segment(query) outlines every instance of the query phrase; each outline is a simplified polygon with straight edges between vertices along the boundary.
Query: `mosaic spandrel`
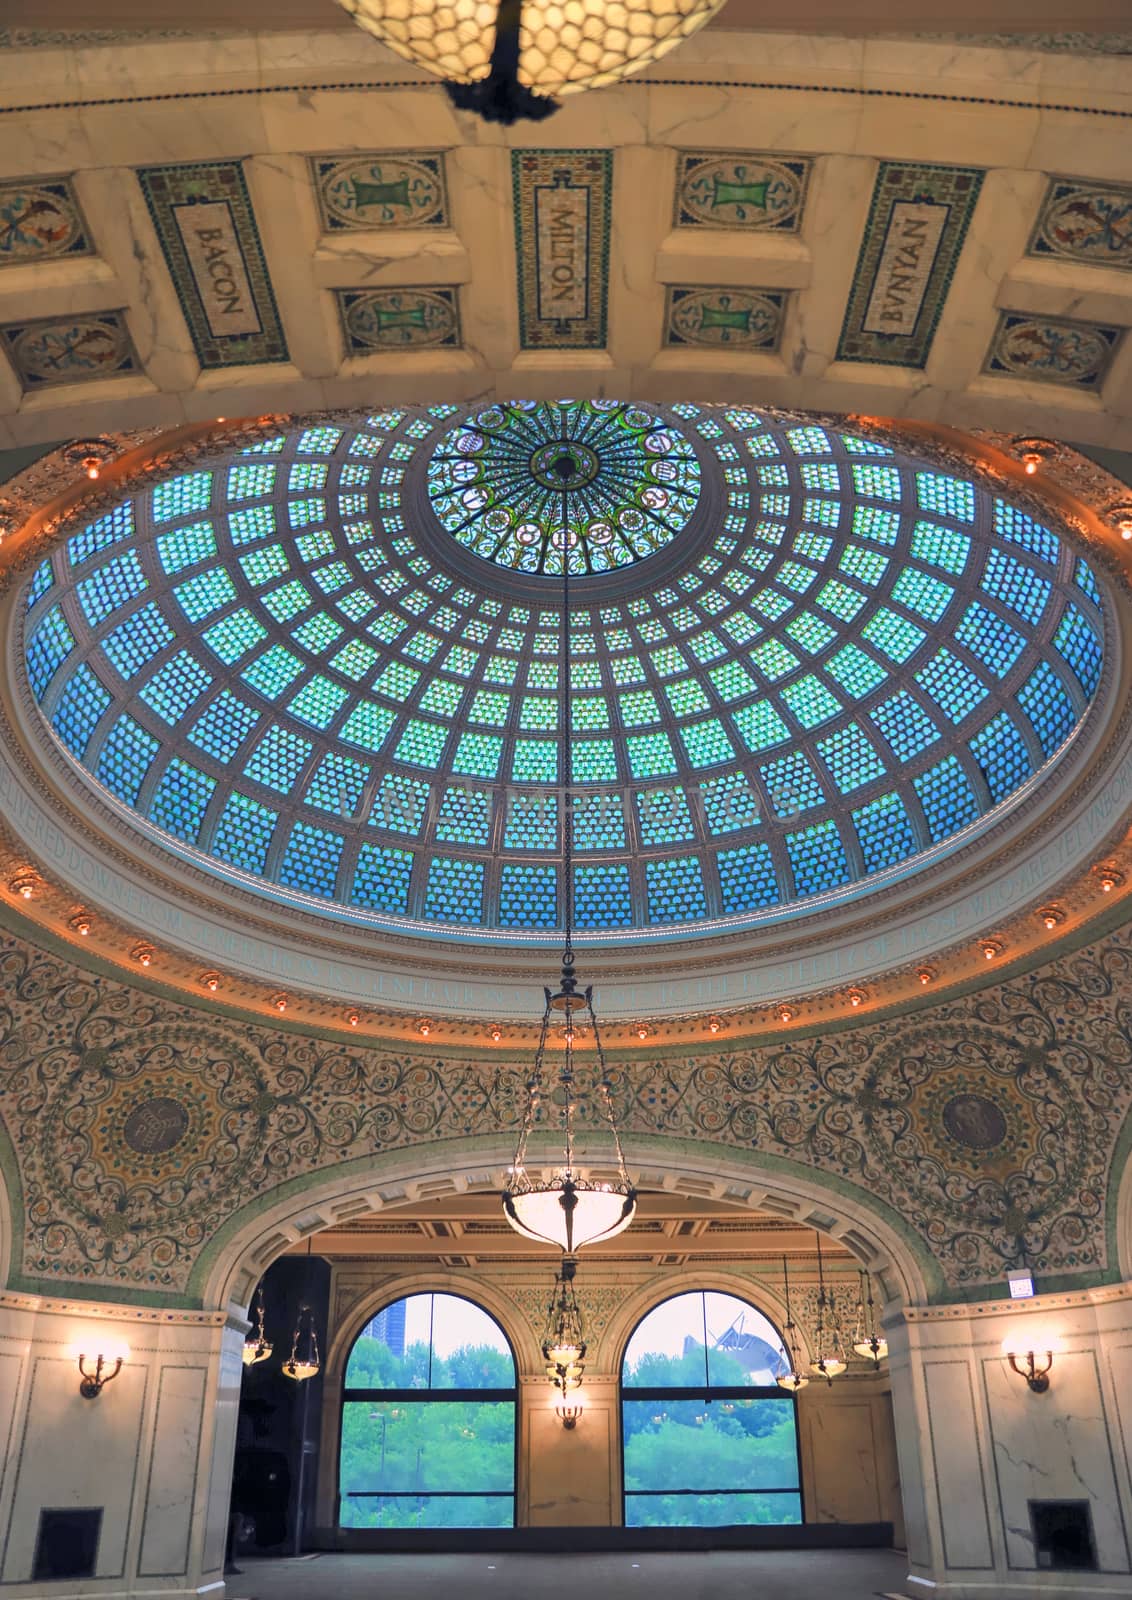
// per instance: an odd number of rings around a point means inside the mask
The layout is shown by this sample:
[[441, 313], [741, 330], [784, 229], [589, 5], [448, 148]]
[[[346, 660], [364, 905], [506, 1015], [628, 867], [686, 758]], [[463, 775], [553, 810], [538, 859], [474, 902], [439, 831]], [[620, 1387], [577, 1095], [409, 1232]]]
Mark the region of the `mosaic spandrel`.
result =
[[84, 256], [92, 253], [92, 247], [72, 185], [67, 178], [8, 181], [0, 184], [0, 267], [41, 261], [52, 258]]
[[722, 287], [714, 288], [673, 286], [669, 288], [666, 315], [665, 343], [670, 346], [695, 345], [715, 348], [772, 351], [777, 349], [780, 340], [786, 295], [781, 292]]
[[376, 229], [440, 228], [448, 226], [447, 204], [443, 157], [440, 153], [384, 153], [312, 158], [311, 164], [323, 227], [327, 232]]
[[988, 373], [1061, 384], [1087, 390], [1097, 389], [1106, 375], [1122, 331], [1118, 328], [1049, 317], [1003, 312], [988, 355], [985, 369]]
[[1093, 265], [1132, 270], [1132, 186], [1054, 180], [1049, 186], [1029, 246], [1029, 254], [1040, 257], [1055, 256]]
[[783, 160], [751, 153], [685, 152], [678, 157], [674, 222], [676, 226], [702, 226], [724, 229], [796, 232], [799, 228], [811, 164], [806, 158]]
[[0, 341], [13, 364], [26, 392], [54, 385], [98, 379], [140, 370], [122, 311], [113, 311], [85, 315], [48, 318], [0, 327]]
[[453, 288], [400, 288], [386, 290], [338, 291], [338, 302], [348, 350], [351, 354], [433, 347], [458, 347], [460, 342], [457, 290]]

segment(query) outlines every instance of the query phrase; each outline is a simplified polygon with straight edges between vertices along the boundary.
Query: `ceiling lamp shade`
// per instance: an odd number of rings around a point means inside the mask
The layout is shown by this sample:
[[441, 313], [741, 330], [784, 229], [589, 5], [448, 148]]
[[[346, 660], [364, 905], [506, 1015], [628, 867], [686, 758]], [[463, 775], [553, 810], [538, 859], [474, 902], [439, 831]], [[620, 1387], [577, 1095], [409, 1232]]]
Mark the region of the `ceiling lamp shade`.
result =
[[570, 1258], [563, 1261], [561, 1273], [556, 1275], [543, 1335], [542, 1350], [547, 1378], [564, 1396], [582, 1383], [587, 1346], [582, 1315], [577, 1302], [574, 1286], [576, 1263]]
[[263, 1287], [261, 1282], [257, 1290], [256, 1318], [257, 1324], [254, 1334], [251, 1330], [245, 1340], [242, 1353], [243, 1364], [247, 1366], [256, 1365], [269, 1358], [273, 1352], [273, 1344], [266, 1339]]
[[783, 1345], [789, 1359], [785, 1369], [777, 1374], [775, 1380], [778, 1386], [790, 1393], [796, 1393], [809, 1384], [810, 1380], [803, 1369], [798, 1349], [797, 1332], [791, 1311], [787, 1257], [782, 1258], [784, 1279], [786, 1314]]
[[724, 4], [721, 0], [514, 0], [338, 0], [356, 22], [404, 58], [444, 81], [454, 105], [507, 125], [522, 117], [540, 121], [558, 108], [555, 97], [610, 85], [659, 59], [705, 23]]
[[888, 1342], [878, 1328], [870, 1276], [867, 1272], [861, 1270], [856, 1322], [852, 1350], [863, 1359], [871, 1360], [875, 1368], [879, 1368], [880, 1362], [888, 1357]]
[[506, 1191], [504, 1198], [505, 1213], [515, 1230], [535, 1241], [554, 1245], [568, 1256], [589, 1244], [616, 1236], [631, 1224], [635, 1212], [636, 1200], [632, 1190], [619, 1184], [597, 1184], [574, 1178], [533, 1181], [526, 1187]]

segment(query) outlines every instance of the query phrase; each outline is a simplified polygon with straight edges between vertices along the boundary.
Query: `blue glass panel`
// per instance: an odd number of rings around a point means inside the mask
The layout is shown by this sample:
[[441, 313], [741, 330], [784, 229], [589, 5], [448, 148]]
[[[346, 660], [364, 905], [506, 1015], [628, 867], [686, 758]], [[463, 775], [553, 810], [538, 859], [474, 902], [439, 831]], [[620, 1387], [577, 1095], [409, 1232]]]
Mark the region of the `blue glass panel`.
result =
[[173, 520], [206, 509], [210, 501], [212, 489], [212, 472], [202, 471], [184, 475], [156, 485], [152, 493], [151, 512], [154, 522], [159, 523]]
[[147, 588], [147, 582], [135, 551], [129, 550], [113, 558], [78, 583], [77, 592], [80, 603], [88, 621], [92, 627], [97, 627], [117, 610], [142, 593]]
[[1058, 749], [1072, 730], [1075, 720], [1073, 703], [1061, 680], [1050, 666], [1043, 660], [1018, 691], [1016, 698], [1030, 719], [1045, 755], [1049, 757]]
[[637, 791], [634, 797], [641, 843], [646, 846], [664, 845], [688, 841], [695, 837], [695, 829], [687, 797], [683, 790], [674, 787]]
[[289, 703], [289, 710], [295, 717], [320, 730], [328, 728], [349, 696], [348, 690], [322, 676], [314, 676]]
[[217, 552], [216, 540], [212, 524], [207, 521], [175, 529], [159, 536], [156, 543], [159, 562], [167, 574], [174, 575], [184, 569], [216, 556]]
[[759, 770], [775, 815], [781, 818], [793, 817], [804, 810], [821, 803], [824, 796], [820, 781], [803, 752], [796, 751], [763, 765]]
[[68, 563], [73, 568], [81, 564], [95, 554], [131, 536], [135, 527], [132, 503], [125, 502], [116, 506], [110, 511], [67, 540]]
[[1100, 679], [1102, 664], [1102, 649], [1098, 637], [1081, 612], [1074, 606], [1067, 604], [1057, 628], [1054, 639], [1055, 647], [1073, 671], [1087, 698], [1091, 698], [1095, 693]]
[[302, 662], [282, 645], [275, 644], [251, 661], [240, 673], [241, 679], [267, 699], [275, 700], [282, 696], [304, 669]]
[[313, 747], [312, 743], [279, 724], [271, 724], [253, 751], [244, 768], [246, 776], [283, 794], [290, 794], [299, 775], [310, 757]]
[[139, 698], [171, 726], [177, 723], [187, 710], [213, 682], [212, 677], [188, 650], [182, 650], [157, 670], [139, 692]]
[[55, 606], [45, 614], [28, 641], [25, 654], [29, 681], [37, 701], [41, 701], [55, 672], [74, 648], [74, 638], [59, 607]]
[[355, 815], [370, 773], [369, 767], [347, 756], [331, 751], [325, 754], [315, 771], [306, 792], [305, 800], [309, 805], [334, 813], [344, 819]]
[[578, 851], [624, 848], [626, 843], [624, 798], [620, 791], [603, 790], [574, 796], [573, 817], [573, 833], [574, 847]]
[[102, 640], [102, 651], [125, 681], [135, 677], [154, 656], [173, 642], [176, 636], [160, 609], [151, 602], [130, 615]]
[[484, 867], [482, 862], [445, 857], [433, 857], [430, 864], [423, 914], [427, 920], [461, 924], [479, 924], [482, 920]]
[[849, 723], [827, 738], [818, 741], [817, 748], [831, 775], [838, 791], [847, 794], [884, 774], [886, 767], [858, 724]]
[[277, 875], [277, 881], [282, 885], [329, 898], [334, 897], [339, 862], [344, 842], [342, 835], [298, 821], [293, 827]]
[[697, 920], [707, 916], [707, 906], [699, 859], [693, 856], [675, 858], [667, 857], [645, 862], [649, 922], [654, 924]]
[[503, 848], [519, 850], [548, 850], [558, 848], [558, 803], [556, 794], [537, 788], [513, 792], [509, 797]]
[[994, 503], [994, 528], [1000, 537], [1018, 544], [1049, 565], [1056, 567], [1060, 552], [1060, 543], [1052, 532], [1037, 522], [1026, 512], [997, 498]]
[[406, 724], [394, 753], [394, 760], [432, 769], [437, 766], [451, 731], [447, 726], [422, 719], [412, 719]]
[[972, 601], [955, 631], [957, 641], [968, 647], [992, 677], [1001, 678], [1005, 676], [1025, 647], [1025, 639], [1002, 618], [977, 601]]
[[111, 695], [98, 679], [87, 663], [81, 662], [66, 681], [52, 716], [52, 725], [63, 742], [78, 760], [83, 758], [96, 725], [111, 703]]
[[552, 865], [504, 862], [500, 877], [499, 918], [501, 927], [520, 928], [554, 928], [557, 924], [557, 869]]
[[1102, 603], [1099, 587], [1093, 569], [1079, 557], [1075, 565], [1074, 581], [1081, 590], [1099, 609]]
[[789, 737], [789, 730], [775, 707], [767, 701], [760, 701], [732, 713], [732, 719], [747, 748], [756, 753], [771, 747]]
[[46, 558], [36, 569], [27, 587], [25, 598], [25, 610], [30, 611], [52, 586], [54, 582], [54, 576], [50, 558]]
[[699, 769], [717, 765], [735, 758], [735, 748], [718, 719], [711, 718], [697, 723], [684, 724], [680, 729], [680, 735], [690, 766]]
[[353, 904], [396, 914], [402, 914], [406, 912], [413, 859], [409, 850], [363, 843], [359, 850], [350, 897]]
[[159, 828], [191, 844], [196, 844], [208, 805], [217, 781], [179, 758], [175, 758], [168, 763], [157, 784], [149, 808], [149, 819]]
[[878, 797], [851, 813], [863, 854], [866, 874], [870, 874], [900, 862], [915, 852], [916, 842], [913, 827], [902, 800], [896, 793], [890, 793]]
[[795, 894], [798, 898], [823, 892], [848, 882], [850, 878], [849, 867], [838, 831], [833, 820], [811, 824], [807, 829], [786, 835], [786, 843], [794, 880]]
[[463, 785], [450, 785], [445, 788], [441, 796], [435, 824], [435, 838], [437, 842], [461, 844], [467, 846], [486, 846], [490, 841], [492, 814], [492, 791]]
[[257, 874], [263, 872], [267, 853], [277, 820], [277, 813], [238, 791], [233, 791], [228, 797], [214, 834], [211, 849], [212, 854], [243, 870]]
[[205, 631], [203, 637], [208, 646], [226, 666], [230, 666], [266, 638], [266, 630], [246, 609], [239, 609]]
[[1032, 763], [1025, 740], [1007, 712], [1001, 712], [968, 741], [968, 746], [996, 804], [1014, 792], [1031, 775]]
[[745, 774], [737, 771], [702, 781], [696, 789], [690, 792], [693, 809], [697, 805], [701, 806], [708, 831], [714, 835], [745, 830], [758, 824], [761, 819], [760, 803]]
[[981, 582], [984, 591], [999, 599], [1032, 625], [1038, 624], [1049, 598], [1052, 584], [1032, 567], [993, 547], [989, 552]]
[[611, 861], [598, 863], [578, 863], [575, 867], [575, 909], [577, 925], [582, 928], [610, 928], [631, 926], [632, 920], [629, 869], [626, 862]]
[[131, 806], [135, 806], [143, 782], [159, 750], [158, 741], [128, 715], [122, 714], [111, 727], [102, 741], [96, 769], [97, 778], [119, 799]]
[[778, 903], [780, 896], [770, 845], [760, 842], [718, 851], [717, 858], [724, 914], [737, 914]]
[[973, 484], [936, 473], [920, 472], [916, 474], [917, 492], [920, 506], [924, 511], [969, 523], [974, 521], [975, 505]]
[[381, 750], [396, 720], [395, 712], [372, 702], [363, 700], [354, 706], [342, 727], [340, 737], [345, 741], [375, 753]]
[[451, 762], [453, 774], [490, 780], [498, 775], [503, 742], [500, 736], [470, 732], [461, 735]]
[[921, 706], [907, 691], [902, 691], [874, 708], [870, 715], [900, 762], [908, 761], [940, 737], [939, 729]]
[[414, 836], [419, 835], [429, 800], [430, 787], [428, 783], [401, 773], [384, 772], [381, 776], [374, 797], [368, 821], [370, 825], [390, 831]]
[[260, 714], [225, 689], [210, 704], [189, 730], [187, 736], [189, 741], [221, 763], [227, 763], [260, 719]]
[[979, 816], [979, 806], [966, 775], [957, 758], [953, 755], [912, 780], [927, 820], [933, 844], [953, 836]]
[[947, 649], [942, 649], [915, 673], [916, 682], [940, 707], [953, 723], [960, 723], [988, 694], [987, 687], [969, 667]]
[[971, 547], [971, 540], [969, 536], [954, 529], [928, 521], [919, 521], [915, 524], [911, 546], [911, 553], [914, 558], [926, 564], [935, 566], [955, 575], [961, 575], [965, 570]]

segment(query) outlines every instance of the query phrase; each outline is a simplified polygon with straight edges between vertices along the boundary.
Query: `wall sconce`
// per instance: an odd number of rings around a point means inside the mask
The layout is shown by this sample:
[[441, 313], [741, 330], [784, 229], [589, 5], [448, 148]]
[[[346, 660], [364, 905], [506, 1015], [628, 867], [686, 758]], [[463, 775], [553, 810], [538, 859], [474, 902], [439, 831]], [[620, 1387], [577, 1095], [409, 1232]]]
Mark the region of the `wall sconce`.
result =
[[1094, 869], [1102, 892], [1109, 893], [1115, 888], [1122, 886], [1124, 882], [1124, 876], [1119, 870], [1110, 866], [1101, 866]]
[[1038, 915], [1046, 929], [1051, 931], [1066, 920], [1066, 914], [1060, 907], [1051, 905], [1040, 909]]
[[20, 898], [26, 900], [32, 899], [40, 885], [39, 875], [30, 869], [19, 871], [10, 879], [8, 885], [9, 891]]
[[1051, 1384], [1049, 1376], [1055, 1354], [1061, 1351], [1063, 1347], [1059, 1339], [1019, 1331], [1006, 1336], [1002, 1343], [1002, 1353], [1008, 1362], [1011, 1369], [1025, 1380], [1032, 1393], [1039, 1394], [1047, 1393]]
[[983, 941], [980, 948], [984, 957], [987, 961], [992, 961], [997, 956], [1002, 953], [1003, 946], [999, 941], [992, 939], [988, 939]]
[[933, 981], [935, 974], [932, 969], [925, 967], [917, 970], [917, 977], [921, 985], [926, 986]]
[[149, 967], [152, 963], [155, 952], [152, 946], [143, 942], [139, 942], [130, 950], [130, 958], [144, 967]]
[[[128, 1345], [116, 1341], [106, 1344], [101, 1352], [90, 1358], [78, 1345], [72, 1347], [72, 1354], [77, 1361], [80, 1374], [79, 1394], [86, 1399], [97, 1398], [106, 1384], [117, 1376], [129, 1354]], [[88, 1365], [93, 1360], [93, 1369]]]
[[1105, 514], [1106, 519], [1123, 540], [1132, 540], [1132, 502], [1119, 502], [1106, 509]]
[[788, 1005], [784, 1004], [778, 1007], [777, 1014], [780, 1021], [784, 1024], [788, 1023], [793, 1019], [795, 1014], [793, 1008]]
[[1055, 447], [1050, 441], [1040, 438], [1025, 437], [1014, 440], [1013, 452], [1018, 460], [1022, 463], [1024, 472], [1031, 476], [1035, 475], [1046, 461], [1055, 454]]
[[566, 1431], [571, 1431], [575, 1429], [584, 1409], [581, 1404], [558, 1404], [555, 1409], [555, 1413]]
[[68, 925], [71, 930], [81, 937], [89, 936], [92, 924], [92, 919], [88, 913], [81, 911], [70, 917]]
[[115, 453], [113, 445], [106, 439], [78, 440], [69, 445], [63, 453], [64, 460], [71, 466], [79, 467], [90, 481], [96, 481], [100, 478], [103, 467], [112, 459]]

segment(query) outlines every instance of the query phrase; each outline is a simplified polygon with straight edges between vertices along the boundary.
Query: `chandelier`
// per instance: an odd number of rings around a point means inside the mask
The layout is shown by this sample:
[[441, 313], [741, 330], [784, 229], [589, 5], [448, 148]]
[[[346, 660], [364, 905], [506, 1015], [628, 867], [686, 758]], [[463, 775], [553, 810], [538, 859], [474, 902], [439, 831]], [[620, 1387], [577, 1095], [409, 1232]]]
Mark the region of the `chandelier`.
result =
[[[638, 1200], [628, 1176], [612, 1098], [612, 1091], [591, 989], [578, 990], [573, 947], [573, 879], [572, 874], [573, 798], [569, 789], [571, 717], [569, 626], [570, 620], [569, 561], [564, 560], [560, 674], [562, 709], [559, 760], [566, 786], [563, 793], [564, 948], [558, 989], [544, 989], [545, 1005], [532, 1077], [528, 1080], [524, 1114], [516, 1150], [502, 1198], [505, 1215], [515, 1229], [529, 1239], [558, 1247], [568, 1257], [592, 1242], [613, 1237], [631, 1225]], [[579, 1030], [590, 1030], [596, 1055], [595, 1090], [611, 1139], [617, 1176], [611, 1182], [585, 1179], [575, 1169], [575, 1119], [577, 1100], [575, 1045]], [[526, 1150], [542, 1099], [548, 1043], [560, 1025], [562, 1056], [558, 1075], [564, 1143], [562, 1163], [550, 1179], [533, 1178], [526, 1169]], [[568, 531], [567, 492], [579, 469], [569, 440], [562, 440], [549, 466], [562, 486], [561, 526], [564, 539]]]
[[243, 1346], [242, 1357], [245, 1366], [255, 1365], [270, 1358], [273, 1352], [273, 1344], [266, 1339], [265, 1324], [265, 1310], [262, 1280], [257, 1288], [256, 1307], [257, 1326], [254, 1333], [250, 1332], [246, 1338]]
[[531, 0], [338, 0], [360, 26], [415, 65], [442, 79], [453, 105], [507, 126], [520, 119], [542, 120], [559, 107], [554, 97], [612, 84], [661, 58], [718, 12], [725, 0]]
[[872, 1359], [875, 1368], [879, 1370], [880, 1362], [888, 1356], [888, 1342], [878, 1331], [870, 1275], [862, 1269], [859, 1273], [860, 1282], [853, 1343], [852, 1347], [855, 1353], [865, 1359]]
[[577, 1302], [574, 1286], [576, 1262], [568, 1257], [563, 1261], [561, 1271], [556, 1275], [543, 1333], [542, 1348], [546, 1377], [563, 1397], [581, 1385], [587, 1348], [582, 1314]]
[[789, 1392], [795, 1393], [809, 1384], [810, 1379], [802, 1369], [799, 1357], [796, 1326], [792, 1318], [791, 1310], [787, 1259], [785, 1254], [782, 1259], [783, 1267], [786, 1311], [786, 1319], [784, 1327], [784, 1346], [789, 1359], [789, 1370], [777, 1375], [775, 1380], [778, 1385]]
[[832, 1288], [828, 1292], [825, 1288], [820, 1233], [816, 1233], [819, 1278], [818, 1317], [815, 1339], [816, 1353], [810, 1364], [811, 1372], [827, 1380], [831, 1386], [833, 1378], [845, 1372], [847, 1364], [842, 1335], [840, 1317]]

